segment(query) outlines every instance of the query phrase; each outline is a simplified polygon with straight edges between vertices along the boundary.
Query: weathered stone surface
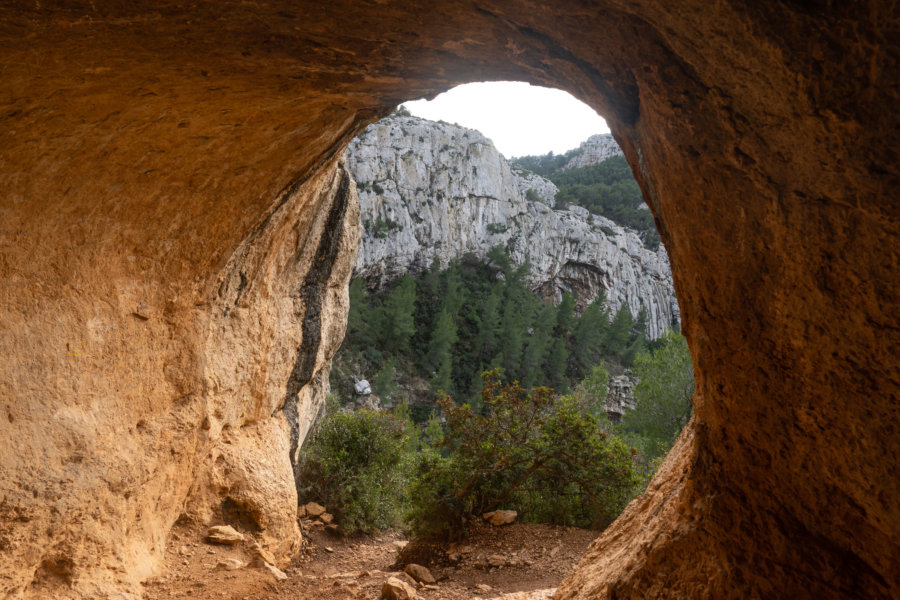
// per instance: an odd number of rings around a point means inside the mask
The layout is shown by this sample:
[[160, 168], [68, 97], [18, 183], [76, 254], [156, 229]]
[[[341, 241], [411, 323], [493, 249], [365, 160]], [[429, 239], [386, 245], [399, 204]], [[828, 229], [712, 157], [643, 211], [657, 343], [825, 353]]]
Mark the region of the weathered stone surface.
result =
[[11, 2], [0, 6], [0, 118], [0, 595], [15, 598], [93, 598], [140, 592], [138, 582], [159, 570], [170, 526], [182, 515], [202, 521], [222, 508], [262, 529], [276, 555], [288, 556], [297, 541], [291, 461], [325, 396], [329, 358], [341, 336], [357, 225], [352, 190], [335, 165], [348, 140], [404, 99], [436, 94], [460, 81], [515, 78], [568, 89], [604, 114], [641, 185], [667, 247], [697, 377], [694, 420], [650, 486], [603, 535], [557, 592], [557, 597], [826, 598], [900, 596], [900, 414], [900, 256], [898, 100], [897, 6], [886, 1], [831, 3], [725, 1], [550, 3], [450, 0], [423, 14], [421, 3], [276, 0], [264, 3], [184, 3], [171, 0]]
[[495, 526], [500, 526], [514, 523], [518, 515], [517, 511], [511, 510], [497, 510], [482, 514], [483, 519]]
[[207, 539], [211, 542], [228, 545], [238, 544], [244, 540], [244, 536], [232, 527], [227, 525], [225, 526], [216, 526], [209, 528], [207, 535]]
[[216, 569], [227, 570], [236, 570], [241, 568], [245, 566], [241, 560], [234, 558], [222, 558], [217, 561], [215, 567]]
[[580, 168], [595, 165], [609, 158], [622, 155], [622, 151], [611, 134], [598, 134], [590, 137], [578, 147], [578, 151], [564, 166], [565, 169]]
[[277, 567], [267, 562], [262, 564], [262, 568], [269, 572], [275, 580], [279, 581], [283, 581], [288, 579], [287, 574], [282, 571]]
[[381, 592], [381, 598], [388, 600], [415, 600], [416, 596], [416, 591], [411, 585], [395, 577], [390, 577], [383, 584]]
[[310, 502], [303, 506], [305, 515], [312, 518], [319, 517], [326, 513], [326, 507], [322, 506], [322, 505], [315, 502]]
[[404, 572], [410, 576], [416, 581], [425, 584], [434, 584], [436, 581], [430, 570], [423, 566], [417, 564], [411, 563], [404, 568]]
[[[363, 235], [354, 273], [375, 283], [425, 269], [436, 256], [442, 267], [468, 253], [484, 258], [495, 245], [507, 247], [513, 264], [530, 263], [529, 286], [558, 303], [564, 292], [573, 292], [581, 309], [603, 292], [613, 315], [626, 302], [634, 315], [646, 308], [649, 337], [656, 338], [678, 321], [679, 311], [672, 284], [668, 257], [663, 246], [654, 252], [645, 248], [637, 234], [578, 206], [558, 211], [551, 208], [557, 187], [545, 179], [512, 168], [489, 140], [476, 130], [412, 117], [392, 116], [370, 126], [351, 143], [346, 153], [348, 166], [358, 186]], [[528, 200], [529, 189], [537, 199]]]
[[635, 408], [634, 387], [634, 382], [629, 374], [610, 377], [608, 388], [608, 392], [604, 404], [604, 409], [612, 423], [618, 423], [627, 411]]

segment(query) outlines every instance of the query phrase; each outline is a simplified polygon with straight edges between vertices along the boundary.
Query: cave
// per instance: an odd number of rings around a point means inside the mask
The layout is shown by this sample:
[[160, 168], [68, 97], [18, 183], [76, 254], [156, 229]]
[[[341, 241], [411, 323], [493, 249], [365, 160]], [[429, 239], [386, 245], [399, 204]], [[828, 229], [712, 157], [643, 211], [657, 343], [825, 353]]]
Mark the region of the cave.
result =
[[226, 499], [251, 514], [267, 549], [286, 561], [297, 551], [296, 498], [291, 459], [323, 403], [329, 363], [346, 327], [346, 288], [359, 234], [354, 187], [338, 158], [351, 137], [404, 100], [431, 96], [467, 81], [518, 80], [566, 90], [604, 115], [635, 173], [669, 254], [697, 380], [694, 417], [650, 486], [600, 538], [558, 590], [556, 598], [900, 597], [900, 362], [900, 244], [897, 7], [891, 2], [642, 0], [557, 3], [449, 0], [437, 6], [402, 0], [180, 3], [169, 0], [9, 0], [0, 7], [3, 89], [0, 101], [0, 349], [0, 595], [11, 598], [90, 598], [140, 592], [140, 582], [158, 570], [168, 531], [178, 519], [206, 524]]

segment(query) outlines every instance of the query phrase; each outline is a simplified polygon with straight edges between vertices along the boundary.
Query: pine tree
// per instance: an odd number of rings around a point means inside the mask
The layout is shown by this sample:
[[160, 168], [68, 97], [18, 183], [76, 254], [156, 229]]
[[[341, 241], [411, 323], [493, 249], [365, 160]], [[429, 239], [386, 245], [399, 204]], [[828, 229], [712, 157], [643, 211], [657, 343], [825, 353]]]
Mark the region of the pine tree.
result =
[[431, 384], [435, 390], [449, 391], [451, 386], [452, 364], [452, 348], [457, 339], [457, 329], [453, 318], [446, 310], [442, 310], [438, 317], [435, 329], [432, 335], [429, 351], [426, 360], [427, 367], [434, 373]]
[[557, 308], [557, 323], [554, 335], [558, 337], [567, 337], [572, 333], [576, 320], [574, 312], [575, 306], [574, 296], [569, 292], [565, 292], [562, 296], [561, 302]]
[[[476, 341], [475, 350], [480, 361], [486, 362], [496, 355], [501, 326], [501, 304], [503, 293], [503, 284], [495, 284], [481, 309], [481, 316]], [[478, 374], [476, 391], [480, 393], [481, 385], [480, 372]]]
[[410, 352], [410, 340], [415, 332], [414, 317], [416, 298], [416, 286], [411, 276], [405, 275], [398, 282], [388, 295], [387, 299], [383, 307], [380, 335], [381, 346], [392, 355], [404, 354]]
[[544, 365], [551, 348], [551, 340], [554, 327], [556, 323], [556, 311], [550, 303], [544, 303], [537, 309], [523, 355], [522, 370], [522, 383], [527, 390], [536, 385], [543, 385], [546, 381], [546, 376], [544, 372]]
[[620, 355], [624, 353], [628, 347], [632, 339], [632, 330], [634, 326], [633, 317], [627, 302], [623, 302], [620, 308], [616, 313], [608, 328], [604, 345], [608, 353], [616, 355]]
[[546, 370], [548, 386], [554, 388], [557, 393], [566, 393], [568, 390], [568, 381], [566, 374], [569, 354], [565, 340], [561, 338], [555, 338], [552, 343], [549, 355], [547, 359]]
[[605, 299], [602, 295], [587, 307], [577, 322], [574, 329], [574, 348], [572, 354], [572, 364], [569, 373], [577, 380], [583, 379], [590, 371], [593, 366], [601, 362], [602, 352], [609, 327], [609, 312], [605, 305]]

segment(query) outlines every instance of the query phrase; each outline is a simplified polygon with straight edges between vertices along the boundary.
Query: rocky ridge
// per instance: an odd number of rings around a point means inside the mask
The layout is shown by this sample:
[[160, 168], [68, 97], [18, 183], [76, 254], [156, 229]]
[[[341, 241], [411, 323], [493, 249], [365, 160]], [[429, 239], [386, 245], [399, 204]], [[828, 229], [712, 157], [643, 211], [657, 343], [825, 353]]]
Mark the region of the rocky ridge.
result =
[[[648, 316], [648, 335], [654, 339], [681, 316], [673, 290], [668, 257], [662, 246], [656, 251], [647, 250], [636, 233], [575, 205], [561, 211], [551, 208], [557, 186], [536, 174], [512, 168], [487, 137], [474, 130], [412, 117], [392, 116], [370, 126], [350, 144], [346, 156], [348, 168], [357, 183], [363, 234], [354, 274], [379, 282], [424, 269], [437, 257], [442, 267], [469, 252], [483, 258], [494, 245], [506, 246], [515, 264], [531, 263], [531, 287], [552, 301], [559, 301], [565, 291], [573, 292], [583, 307], [604, 291], [613, 313], [626, 302], [634, 315], [645, 308]], [[580, 156], [599, 157], [612, 136], [592, 136]]]
[[598, 134], [590, 137], [584, 142], [579, 147], [563, 168], [563, 170], [579, 168], [590, 166], [597, 164], [615, 156], [619, 156], [623, 155], [622, 151], [611, 134]]

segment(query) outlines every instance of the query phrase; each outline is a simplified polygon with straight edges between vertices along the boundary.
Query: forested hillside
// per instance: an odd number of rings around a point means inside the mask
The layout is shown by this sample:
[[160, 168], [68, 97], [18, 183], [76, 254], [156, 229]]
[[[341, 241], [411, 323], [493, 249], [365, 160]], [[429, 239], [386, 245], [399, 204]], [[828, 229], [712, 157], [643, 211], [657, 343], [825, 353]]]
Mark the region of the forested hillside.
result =
[[[424, 412], [441, 389], [458, 401], [477, 401], [482, 388], [481, 373], [499, 367], [508, 381], [518, 380], [523, 387], [548, 386], [564, 393], [602, 364], [615, 372], [631, 365], [637, 352], [645, 348], [645, 314], [632, 315], [626, 304], [612, 317], [601, 297], [576, 316], [574, 299], [566, 294], [558, 307], [541, 299], [526, 287], [528, 265], [514, 267], [501, 247], [496, 247], [485, 262], [470, 255], [442, 270], [436, 264], [415, 277], [406, 275], [374, 294], [368, 291], [362, 278], [352, 280], [348, 332], [334, 369], [333, 388], [349, 395], [352, 376], [369, 377], [376, 394], [389, 403], [395, 395]], [[396, 387], [402, 380], [408, 389], [413, 378], [421, 382], [414, 394]]]

